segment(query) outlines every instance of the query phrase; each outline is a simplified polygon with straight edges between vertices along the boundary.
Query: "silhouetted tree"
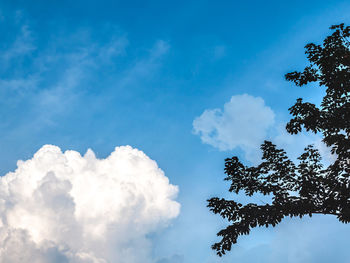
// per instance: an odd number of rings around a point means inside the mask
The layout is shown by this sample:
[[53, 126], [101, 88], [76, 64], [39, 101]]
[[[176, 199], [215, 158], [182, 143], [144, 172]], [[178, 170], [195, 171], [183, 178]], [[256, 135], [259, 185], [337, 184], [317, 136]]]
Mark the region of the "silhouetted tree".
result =
[[348, 39], [350, 35], [350, 27], [341, 24], [329, 27], [333, 33], [324, 40], [322, 45], [317, 45], [312, 43], [305, 46], [307, 58], [310, 63], [302, 72], [292, 72], [285, 75], [286, 80], [294, 82], [299, 87], [315, 81], [320, 87], [324, 87], [326, 93], [319, 108], [314, 103], [304, 102], [300, 97], [289, 110], [293, 117], [285, 127], [290, 134], [296, 134], [301, 132], [303, 127], [306, 131], [322, 134], [324, 143], [331, 148], [331, 152], [336, 155], [336, 159], [329, 167], [324, 167], [321, 162], [321, 157], [317, 149], [310, 145], [306, 147], [304, 152], [299, 158], [298, 164], [294, 164], [286, 155], [285, 150], [277, 149], [275, 145], [268, 141], [264, 142], [261, 147], [263, 154], [261, 165], [249, 167], [242, 164], [236, 156], [225, 160], [225, 180], [232, 182], [229, 191], [237, 194], [242, 190], [249, 196], [259, 193], [273, 197], [271, 203], [261, 205], [254, 203], [243, 205], [232, 200], [221, 199], [216, 197], [208, 200], [208, 206], [213, 213], [218, 214], [229, 221], [230, 225], [216, 234], [221, 237], [221, 241], [211, 246], [221, 256], [231, 249], [232, 244], [236, 244], [238, 236], [249, 234], [251, 228], [259, 226], [276, 226], [285, 217], [292, 217], [297, 216], [301, 218], [306, 215], [319, 214], [335, 215], [341, 222], [346, 223], [350, 222], [350, 43]]

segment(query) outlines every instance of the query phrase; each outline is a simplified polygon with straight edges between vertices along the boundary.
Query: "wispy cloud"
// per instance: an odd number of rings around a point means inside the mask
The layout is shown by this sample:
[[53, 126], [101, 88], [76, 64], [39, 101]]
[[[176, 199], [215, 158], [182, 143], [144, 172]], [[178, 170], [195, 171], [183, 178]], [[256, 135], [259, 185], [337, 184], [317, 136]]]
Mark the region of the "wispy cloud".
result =
[[28, 55], [32, 53], [36, 48], [33, 42], [33, 36], [31, 31], [30, 30], [28, 25], [24, 25], [20, 26], [19, 32], [13, 43], [6, 49], [1, 52], [0, 53], [0, 59], [2, 64], [6, 63], [9, 64], [13, 59]]
[[123, 86], [129, 85], [136, 82], [148, 77], [152, 75], [152, 73], [156, 71], [157, 68], [160, 64], [163, 57], [168, 51], [170, 49], [170, 45], [166, 42], [162, 40], [158, 40], [148, 52], [146, 56], [135, 61], [132, 66], [125, 70], [121, 79], [118, 85]]
[[[141, 55], [127, 63], [123, 62], [123, 68], [119, 65], [125, 56], [129, 55], [128, 51], [129, 41], [125, 34], [113, 29], [104, 35], [103, 41], [95, 40], [93, 36], [94, 30], [87, 28], [75, 29], [74, 33], [60, 33], [57, 37], [53, 32], [45, 45], [41, 44], [40, 49], [35, 45], [36, 32], [32, 30], [28, 24], [21, 24], [23, 14], [19, 13], [17, 35], [12, 42], [8, 42], [8, 48], [1, 54], [3, 69], [14, 74], [6, 74], [6, 78], [0, 76], [0, 86], [3, 97], [10, 97], [11, 107], [17, 112], [23, 110], [24, 104], [28, 107], [24, 113], [28, 118], [12, 128], [11, 134], [31, 131], [36, 133], [47, 127], [58, 125], [60, 118], [71, 113], [74, 108], [84, 108], [86, 96], [91, 90], [95, 90], [95, 107], [104, 99], [109, 100], [114, 96], [111, 91], [116, 88], [120, 90], [135, 86], [151, 76], [161, 64], [162, 59], [169, 49], [169, 43], [159, 40]], [[22, 69], [23, 61], [29, 56], [26, 67]], [[100, 84], [104, 77], [108, 79], [108, 83]], [[110, 72], [107, 77], [105, 72]], [[92, 110], [91, 106], [88, 110]]]
[[164, 258], [157, 261], [156, 263], [182, 263], [186, 262], [184, 260], [184, 256], [175, 254], [175, 255], [172, 256], [168, 258]]

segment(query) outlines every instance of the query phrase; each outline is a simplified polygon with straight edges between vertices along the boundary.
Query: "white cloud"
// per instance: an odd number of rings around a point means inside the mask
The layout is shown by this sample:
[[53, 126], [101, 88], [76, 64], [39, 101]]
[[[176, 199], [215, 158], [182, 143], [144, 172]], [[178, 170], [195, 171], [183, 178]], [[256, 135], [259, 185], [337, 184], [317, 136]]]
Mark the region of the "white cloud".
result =
[[57, 146], [45, 145], [28, 161], [18, 161], [18, 167], [15, 172], [11, 172], [0, 178], [0, 262], [39, 262], [101, 263], [110, 262], [123, 263], [152, 262], [151, 251], [151, 241], [147, 238], [148, 234], [168, 225], [170, 220], [178, 216], [180, 205], [174, 200], [179, 189], [172, 185], [157, 164], [142, 152], [129, 146], [116, 147], [114, 152], [105, 159], [97, 159], [91, 149], [83, 156], [74, 151], [61, 152]]
[[231, 150], [238, 147], [244, 150], [246, 154], [246, 159], [254, 161], [256, 157], [257, 150], [265, 138], [268, 130], [274, 123], [275, 113], [267, 106], [266, 106], [263, 99], [259, 97], [254, 97], [247, 94], [232, 96], [231, 100], [225, 104], [223, 110], [219, 109], [212, 109], [206, 110], [199, 116], [193, 122], [194, 133], [199, 135], [203, 143], [209, 144], [222, 150]]
[[270, 107], [266, 106], [262, 98], [245, 94], [233, 96], [230, 101], [224, 105], [224, 109], [213, 109], [205, 110], [202, 115], [196, 118], [193, 122], [194, 133], [201, 137], [202, 142], [213, 146], [221, 150], [232, 150], [239, 147], [245, 154], [246, 159], [254, 163], [260, 161], [261, 152], [260, 146], [266, 139], [270, 140], [280, 148], [285, 149], [289, 157], [293, 160], [300, 156], [306, 146], [312, 144], [318, 149], [322, 157], [324, 165], [328, 165], [334, 161], [336, 157], [330, 153], [330, 148], [323, 143], [321, 137], [317, 134], [302, 132], [296, 135], [292, 135], [287, 132], [285, 128], [285, 124], [279, 123], [275, 123], [274, 118], [275, 114]]

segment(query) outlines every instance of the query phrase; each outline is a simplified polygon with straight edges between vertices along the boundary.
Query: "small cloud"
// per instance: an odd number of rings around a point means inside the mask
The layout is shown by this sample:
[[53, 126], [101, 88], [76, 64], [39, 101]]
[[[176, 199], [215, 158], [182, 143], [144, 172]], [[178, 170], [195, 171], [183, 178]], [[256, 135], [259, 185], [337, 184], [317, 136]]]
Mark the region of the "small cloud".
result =
[[162, 56], [167, 53], [170, 47], [170, 46], [166, 41], [162, 40], [158, 40], [155, 44], [151, 51], [151, 57], [154, 59], [158, 58]]
[[182, 255], [176, 255], [178, 254], [171, 256], [173, 257], [165, 258], [161, 259], [156, 262], [157, 263], [183, 263], [184, 261], [184, 256]]
[[241, 148], [245, 153], [248, 160], [252, 161], [256, 160], [257, 149], [266, 137], [268, 129], [272, 127], [274, 123], [275, 114], [270, 107], [266, 106], [264, 100], [259, 97], [254, 97], [247, 94], [232, 96], [231, 100], [224, 105], [223, 109], [210, 109], [206, 110], [198, 117], [193, 122], [193, 132], [201, 137], [202, 142], [213, 146], [223, 151], [237, 148]]
[[303, 153], [305, 147], [311, 144], [315, 146], [319, 151], [323, 160], [323, 164], [328, 165], [336, 160], [336, 155], [331, 154], [330, 149], [323, 142], [319, 134], [308, 133], [304, 131], [296, 135], [292, 135], [287, 132], [283, 123], [274, 123], [275, 115], [271, 108], [266, 106], [262, 98], [245, 94], [233, 96], [229, 102], [225, 104], [223, 109], [210, 109], [206, 110], [198, 117], [193, 120], [193, 130], [194, 134], [199, 135], [203, 143], [205, 143], [217, 148], [222, 151], [231, 150], [239, 148], [244, 151], [246, 159], [254, 163], [260, 160], [261, 153], [260, 146], [264, 140], [269, 139], [280, 148], [284, 149], [292, 160], [296, 161], [299, 156]]
[[219, 59], [223, 58], [226, 54], [226, 47], [223, 45], [217, 45], [219, 46], [215, 46], [213, 51], [214, 59]]

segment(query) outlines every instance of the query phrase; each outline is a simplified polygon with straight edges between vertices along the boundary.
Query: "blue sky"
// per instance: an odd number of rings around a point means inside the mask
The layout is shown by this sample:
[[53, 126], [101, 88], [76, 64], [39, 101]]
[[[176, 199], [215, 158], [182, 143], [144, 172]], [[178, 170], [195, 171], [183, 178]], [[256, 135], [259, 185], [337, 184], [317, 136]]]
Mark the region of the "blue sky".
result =
[[[206, 209], [206, 199], [215, 196], [231, 197], [227, 192], [228, 185], [223, 180], [224, 158], [237, 155], [248, 164], [256, 162], [259, 156], [258, 145], [266, 138], [271, 139], [295, 156], [309, 143], [321, 144], [316, 136], [306, 134], [292, 138], [283, 132], [283, 127], [288, 119], [288, 109], [299, 96], [318, 104], [323, 92], [315, 87], [297, 88], [284, 80], [284, 74], [294, 70], [302, 69], [306, 62], [303, 47], [310, 42], [320, 42], [328, 34], [330, 25], [350, 21], [350, 4], [346, 1], [253, 1], [244, 3], [240, 1], [90, 1], [2, 1], [0, 5], [0, 94], [1, 98], [0, 111], [0, 175], [16, 170], [18, 160], [28, 160], [45, 144], [57, 145], [62, 151], [73, 150], [84, 154], [90, 147], [98, 158], [106, 158], [116, 146], [129, 145], [142, 151], [157, 163], [171, 183], [180, 187], [176, 201], [181, 204], [181, 212], [164, 228], [148, 232], [147, 237], [150, 242], [150, 262], [166, 263], [229, 262], [281, 262], [287, 258], [287, 262], [348, 262], [346, 241], [350, 231], [349, 227], [328, 216], [299, 220], [286, 220], [274, 229], [254, 229], [249, 236], [241, 238], [236, 246], [224, 258], [218, 258], [209, 246], [217, 240], [215, 233], [226, 224]], [[245, 196], [233, 197], [246, 200]]]

